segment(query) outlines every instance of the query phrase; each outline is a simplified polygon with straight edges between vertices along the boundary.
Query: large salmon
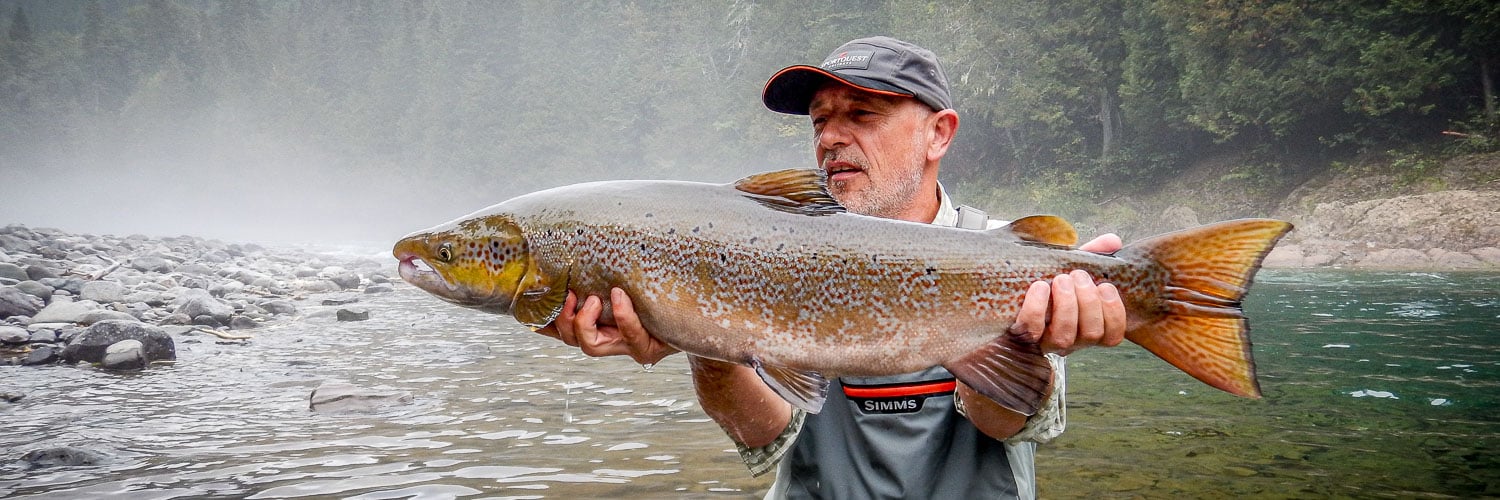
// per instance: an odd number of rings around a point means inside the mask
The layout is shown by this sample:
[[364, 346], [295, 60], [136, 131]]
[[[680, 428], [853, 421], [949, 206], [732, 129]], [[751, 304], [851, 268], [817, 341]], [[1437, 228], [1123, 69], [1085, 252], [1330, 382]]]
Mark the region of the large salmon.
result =
[[536, 329], [558, 317], [568, 291], [608, 298], [610, 287], [621, 287], [630, 297], [646, 330], [681, 351], [754, 367], [772, 388], [794, 405], [816, 413], [821, 407], [830, 377], [902, 374], [942, 365], [965, 383], [1008, 408], [1029, 415], [1036, 411], [1051, 379], [1051, 369], [1038, 347], [1006, 335], [1030, 283], [1078, 268], [1118, 287], [1128, 312], [1127, 338], [1204, 382], [1240, 396], [1258, 397], [1247, 324], [1239, 305], [1263, 257], [1291, 227], [1287, 222], [1262, 219], [1235, 220], [1149, 238], [1105, 256], [1072, 249], [1077, 234], [1063, 219], [1035, 215], [989, 231], [965, 230], [849, 214], [828, 194], [821, 170], [786, 170], [750, 176], [728, 185], [669, 181], [617, 181], [580, 184], [527, 194], [402, 239], [393, 250], [403, 279], [454, 304], [511, 316]]

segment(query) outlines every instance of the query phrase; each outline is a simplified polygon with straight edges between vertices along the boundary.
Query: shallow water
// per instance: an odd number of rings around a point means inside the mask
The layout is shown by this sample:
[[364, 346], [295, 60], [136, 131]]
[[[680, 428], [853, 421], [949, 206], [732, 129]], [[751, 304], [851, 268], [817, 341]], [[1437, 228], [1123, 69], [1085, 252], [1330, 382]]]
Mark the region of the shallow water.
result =
[[[218, 342], [213, 337], [179, 337], [177, 363], [128, 376], [82, 367], [0, 367], [0, 389], [20, 390], [26, 398], [0, 409], [6, 423], [0, 445], [0, 495], [8, 498], [187, 497], [519, 498], [759, 496], [770, 478], [751, 479], [723, 434], [696, 406], [682, 355], [647, 370], [624, 359], [593, 359], [499, 317], [451, 307], [402, 284], [395, 293], [363, 296], [372, 320], [341, 324], [318, 306], [302, 305], [308, 317], [259, 330], [249, 343]], [[1136, 348], [1085, 351], [1070, 358], [1069, 432], [1041, 450], [1037, 463], [1045, 498], [1500, 496], [1500, 351], [1500, 275], [1378, 274], [1266, 271], [1248, 301], [1265, 400], [1241, 400], [1209, 389]], [[309, 411], [307, 395], [324, 379], [411, 392], [414, 402], [375, 411], [333, 413]], [[17, 459], [28, 450], [68, 444], [105, 453], [103, 465], [24, 468]]]

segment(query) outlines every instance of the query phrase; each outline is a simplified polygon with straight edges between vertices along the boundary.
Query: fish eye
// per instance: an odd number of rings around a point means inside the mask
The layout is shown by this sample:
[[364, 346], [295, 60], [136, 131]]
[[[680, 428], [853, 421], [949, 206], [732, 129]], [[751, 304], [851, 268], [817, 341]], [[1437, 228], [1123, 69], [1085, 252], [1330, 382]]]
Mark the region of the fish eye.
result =
[[451, 246], [452, 248], [452, 243], [444, 243], [439, 247], [438, 252], [438, 256], [441, 261], [448, 262], [453, 259], [452, 251]]

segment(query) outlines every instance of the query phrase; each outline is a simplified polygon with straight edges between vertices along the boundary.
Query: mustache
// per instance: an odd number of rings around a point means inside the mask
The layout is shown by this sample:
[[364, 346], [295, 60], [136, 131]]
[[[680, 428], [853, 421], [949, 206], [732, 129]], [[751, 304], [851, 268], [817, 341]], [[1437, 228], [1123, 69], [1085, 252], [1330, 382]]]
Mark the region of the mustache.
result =
[[819, 165], [826, 170], [835, 162], [843, 162], [851, 164], [861, 169], [866, 169], [867, 165], [863, 158], [849, 151], [845, 148], [833, 149], [825, 151]]

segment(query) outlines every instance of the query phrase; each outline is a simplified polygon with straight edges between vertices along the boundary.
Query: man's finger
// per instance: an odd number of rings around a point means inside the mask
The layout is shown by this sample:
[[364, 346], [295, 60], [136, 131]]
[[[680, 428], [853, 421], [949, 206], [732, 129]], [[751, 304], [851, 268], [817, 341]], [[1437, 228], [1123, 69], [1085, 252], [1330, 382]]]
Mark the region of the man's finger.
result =
[[1074, 287], [1077, 306], [1077, 335], [1073, 346], [1080, 347], [1085, 347], [1099, 344], [1104, 334], [1104, 319], [1098, 289], [1087, 271], [1075, 270], [1070, 273]]
[[1047, 332], [1043, 339], [1043, 348], [1065, 352], [1072, 348], [1076, 339], [1078, 323], [1078, 305], [1074, 284], [1071, 275], [1064, 274], [1055, 277], [1052, 282], [1051, 308], [1052, 308], [1051, 320], [1047, 327]]
[[1051, 295], [1051, 285], [1045, 281], [1036, 281], [1029, 288], [1015, 322], [1010, 329], [1012, 334], [1019, 336], [1024, 342], [1036, 342], [1040, 340], [1046, 326], [1048, 307]]
[[1096, 253], [1107, 254], [1111, 254], [1122, 248], [1122, 240], [1118, 235], [1111, 233], [1106, 233], [1078, 247], [1081, 250]]
[[1117, 346], [1123, 341], [1125, 332], [1128, 325], [1128, 317], [1117, 288], [1111, 283], [1104, 283], [1099, 286], [1100, 298], [1105, 330], [1104, 336], [1101, 340], [1100, 345], [1111, 347]]
[[559, 315], [552, 323], [558, 334], [558, 338], [563, 341], [566, 345], [574, 347], [578, 346], [574, 327], [577, 303], [576, 295], [573, 292], [569, 291], [565, 300], [564, 306]]

